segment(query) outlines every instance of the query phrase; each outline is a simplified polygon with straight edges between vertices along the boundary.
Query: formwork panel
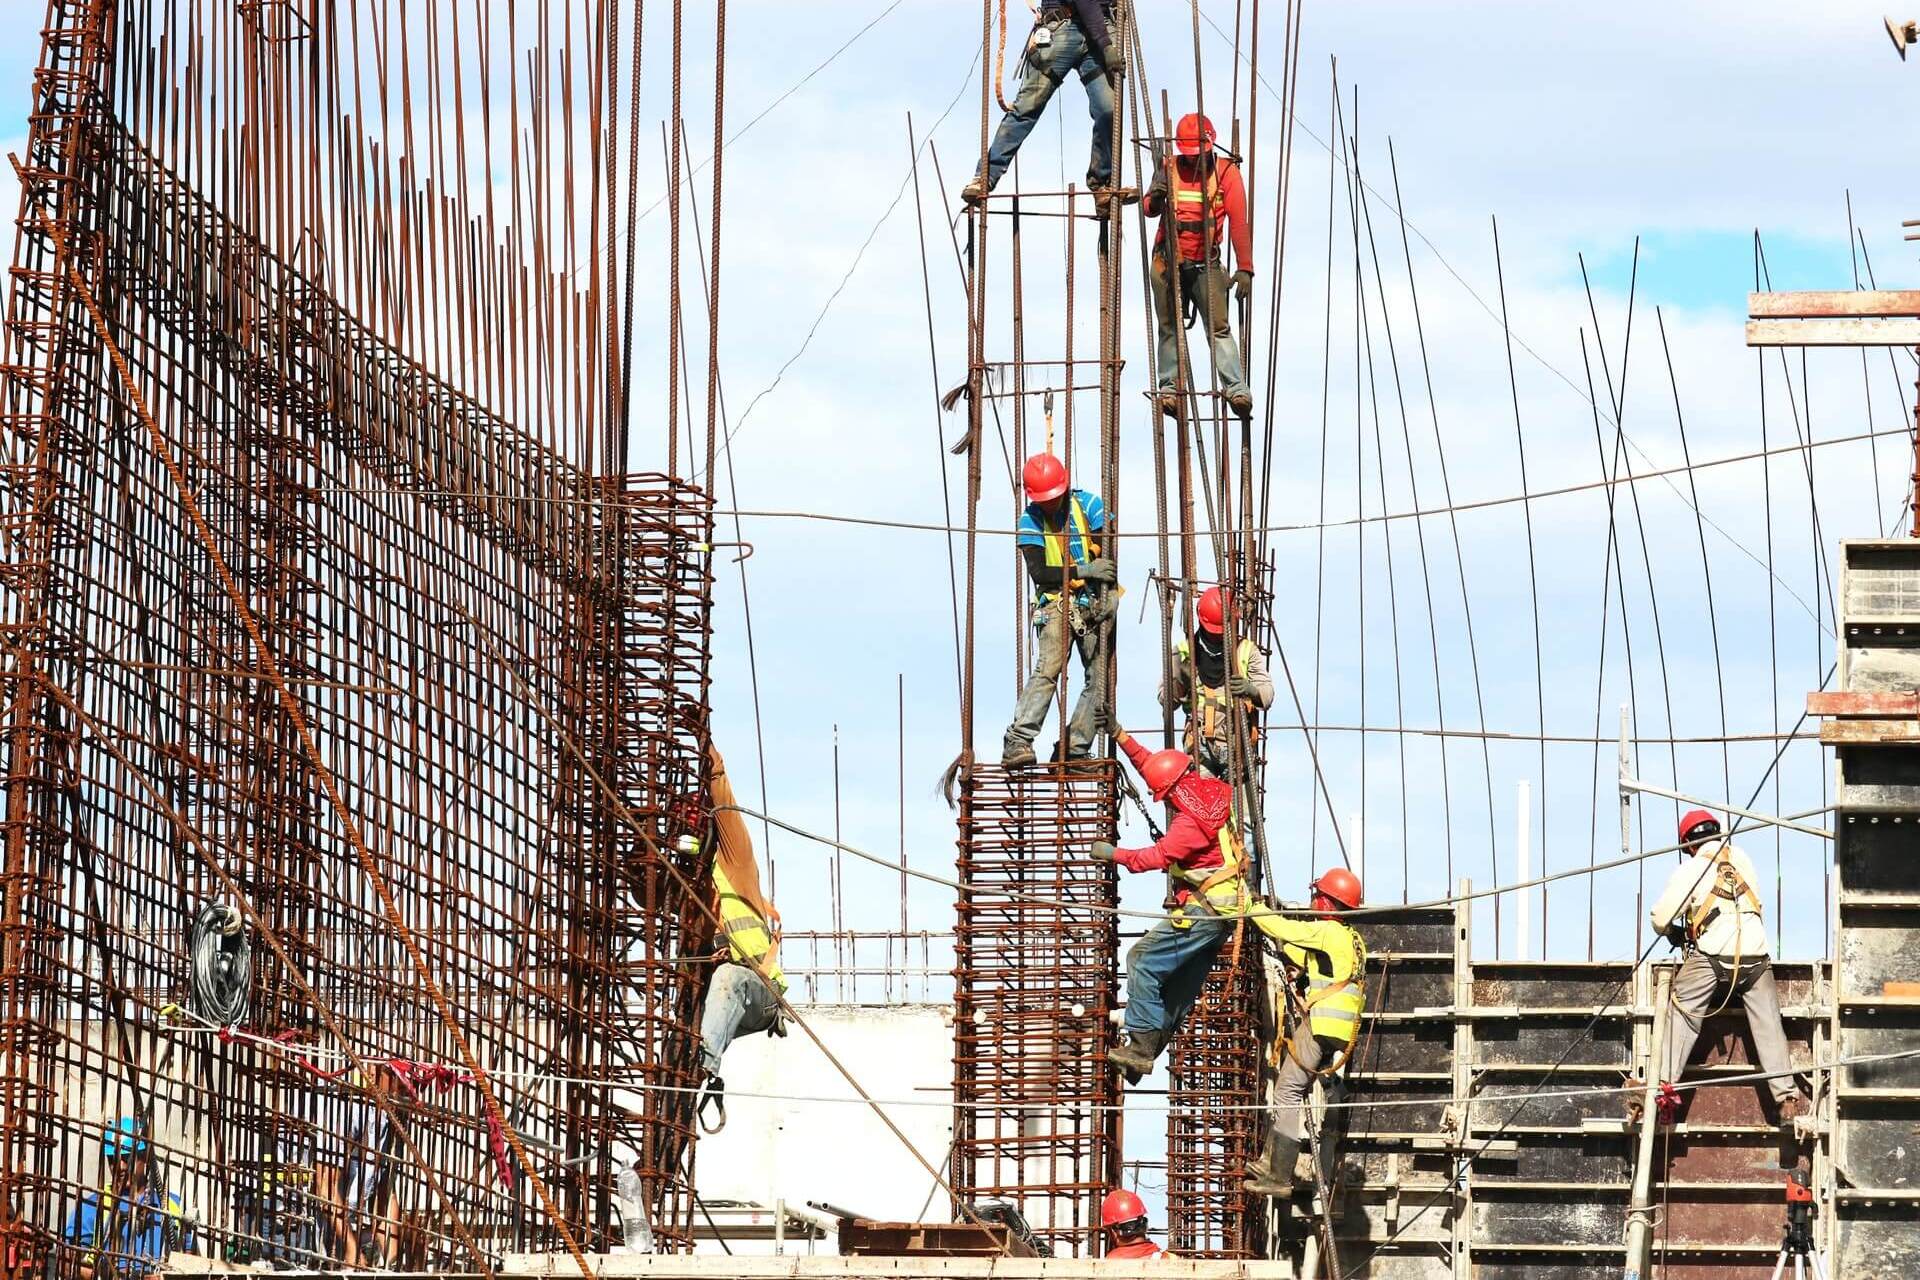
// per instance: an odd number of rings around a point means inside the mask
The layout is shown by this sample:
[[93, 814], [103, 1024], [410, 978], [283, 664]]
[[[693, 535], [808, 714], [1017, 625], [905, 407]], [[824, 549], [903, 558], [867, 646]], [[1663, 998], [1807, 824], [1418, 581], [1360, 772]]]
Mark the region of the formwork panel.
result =
[[1117, 879], [1113, 869], [1086, 857], [1093, 842], [1115, 838], [1116, 764], [1106, 761], [1014, 768], [977, 763], [962, 784], [958, 870], [963, 885], [956, 928], [954, 1190], [968, 1204], [995, 1198], [1014, 1202], [1042, 1240], [1062, 1256], [1088, 1251], [1098, 1226], [1098, 1200], [1118, 1175], [1117, 1077], [1105, 1057], [1114, 1033], [1108, 1014], [1117, 1006]]

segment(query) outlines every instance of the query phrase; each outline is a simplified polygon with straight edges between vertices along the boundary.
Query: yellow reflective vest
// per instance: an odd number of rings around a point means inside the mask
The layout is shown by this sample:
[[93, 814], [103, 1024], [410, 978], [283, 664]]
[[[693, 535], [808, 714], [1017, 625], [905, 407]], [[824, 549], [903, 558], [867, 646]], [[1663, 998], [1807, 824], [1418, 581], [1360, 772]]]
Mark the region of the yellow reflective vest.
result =
[[[1196, 737], [1199, 743], [1226, 743], [1229, 737], [1229, 697], [1224, 687], [1209, 686], [1200, 679], [1197, 664], [1193, 663], [1187, 640], [1183, 637], [1175, 641], [1174, 650], [1177, 660], [1189, 669], [1193, 704], [1187, 728], [1186, 746], [1191, 754], [1196, 748]], [[1256, 650], [1253, 640], [1243, 638], [1237, 644], [1232, 673], [1246, 679]], [[1260, 707], [1253, 699], [1239, 698], [1246, 713], [1249, 736], [1256, 743], [1259, 738], [1258, 715]]]
[[1349, 1044], [1355, 1039], [1364, 1005], [1365, 946], [1356, 930], [1338, 920], [1295, 917], [1269, 912], [1251, 916], [1263, 933], [1279, 942], [1287, 962], [1307, 975], [1308, 990], [1305, 998], [1312, 1033]]
[[712, 872], [720, 920], [720, 930], [731, 960], [755, 967], [782, 993], [788, 988], [775, 954], [777, 943], [762, 917], [744, 899], [737, 895], [724, 871], [716, 862]]

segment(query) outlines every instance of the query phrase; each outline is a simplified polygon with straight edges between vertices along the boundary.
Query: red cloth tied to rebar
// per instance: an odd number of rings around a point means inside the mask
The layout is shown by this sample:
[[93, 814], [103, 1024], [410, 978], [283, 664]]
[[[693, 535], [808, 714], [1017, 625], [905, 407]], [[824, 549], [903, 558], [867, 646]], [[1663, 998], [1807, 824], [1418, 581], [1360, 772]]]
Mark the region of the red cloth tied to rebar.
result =
[[497, 1176], [504, 1187], [510, 1190], [515, 1186], [514, 1168], [505, 1134], [504, 1127], [491, 1109], [486, 1109], [483, 1104], [483, 1113], [487, 1126], [489, 1147], [494, 1163]]
[[1659, 1123], [1665, 1125], [1676, 1123], [1679, 1117], [1683, 1101], [1682, 1095], [1671, 1083], [1662, 1082], [1655, 1100], [1656, 1114]]
[[416, 1062], [400, 1058], [388, 1059], [384, 1064], [392, 1073], [397, 1083], [409, 1098], [415, 1098], [423, 1091], [443, 1092], [456, 1084], [469, 1082], [471, 1077], [447, 1064], [441, 1063]]

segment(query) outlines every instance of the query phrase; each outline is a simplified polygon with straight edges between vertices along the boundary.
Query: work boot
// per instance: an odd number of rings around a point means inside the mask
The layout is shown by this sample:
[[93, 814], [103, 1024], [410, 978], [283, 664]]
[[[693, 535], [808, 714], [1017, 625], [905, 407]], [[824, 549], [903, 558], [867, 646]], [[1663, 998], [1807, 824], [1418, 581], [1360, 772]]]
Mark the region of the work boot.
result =
[[1629, 1125], [1638, 1127], [1644, 1112], [1645, 1081], [1630, 1075], [1625, 1078], [1623, 1085], [1623, 1105], [1624, 1113]]
[[1226, 394], [1226, 399], [1229, 406], [1236, 415], [1244, 419], [1250, 417], [1252, 408], [1252, 398], [1249, 391], [1242, 390]]
[[1136, 1084], [1152, 1071], [1154, 1063], [1166, 1040], [1165, 1035], [1152, 1031], [1125, 1035], [1108, 1053], [1109, 1061], [1126, 1073], [1127, 1084]]
[[963, 202], [969, 205], [978, 205], [983, 203], [989, 190], [985, 177], [977, 175], [962, 188], [961, 194]]
[[1798, 1093], [1776, 1103], [1777, 1122], [1779, 1127], [1790, 1131], [1794, 1129], [1796, 1120], [1807, 1112], [1806, 1100]]
[[1031, 744], [1010, 741], [1004, 745], [1001, 762], [1004, 767], [1012, 768], [1036, 764], [1037, 757]]
[[1247, 1176], [1242, 1182], [1243, 1190], [1256, 1195], [1289, 1199], [1295, 1190], [1295, 1169], [1302, 1147], [1301, 1139], [1282, 1134], [1277, 1127], [1269, 1127], [1262, 1156], [1246, 1167]]
[[1181, 403], [1179, 394], [1171, 388], [1162, 388], [1155, 395], [1156, 406], [1163, 415], [1170, 418], [1178, 418], [1180, 411]]

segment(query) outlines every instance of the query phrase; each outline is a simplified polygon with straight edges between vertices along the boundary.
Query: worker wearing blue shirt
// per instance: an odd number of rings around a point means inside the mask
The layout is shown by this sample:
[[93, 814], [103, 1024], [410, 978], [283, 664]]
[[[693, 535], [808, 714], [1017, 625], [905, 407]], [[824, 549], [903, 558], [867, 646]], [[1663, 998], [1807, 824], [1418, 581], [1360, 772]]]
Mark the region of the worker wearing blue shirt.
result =
[[1013, 720], [1004, 738], [1002, 764], [1011, 768], [1035, 763], [1033, 744], [1056, 693], [1070, 645], [1079, 650], [1086, 680], [1063, 733], [1068, 760], [1088, 759], [1104, 716], [1116, 571], [1114, 560], [1100, 551], [1101, 536], [1107, 532], [1107, 514], [1099, 496], [1070, 486], [1064, 464], [1049, 453], [1029, 457], [1023, 469], [1023, 486], [1029, 500], [1019, 520], [1016, 541], [1033, 587], [1034, 670], [1018, 699]]
[[101, 1147], [107, 1186], [101, 1190], [84, 1192], [66, 1224], [62, 1240], [80, 1253], [78, 1280], [138, 1280], [157, 1271], [170, 1251], [193, 1251], [196, 1242], [178, 1196], [151, 1181], [148, 1145], [134, 1117], [121, 1117], [104, 1131]]

